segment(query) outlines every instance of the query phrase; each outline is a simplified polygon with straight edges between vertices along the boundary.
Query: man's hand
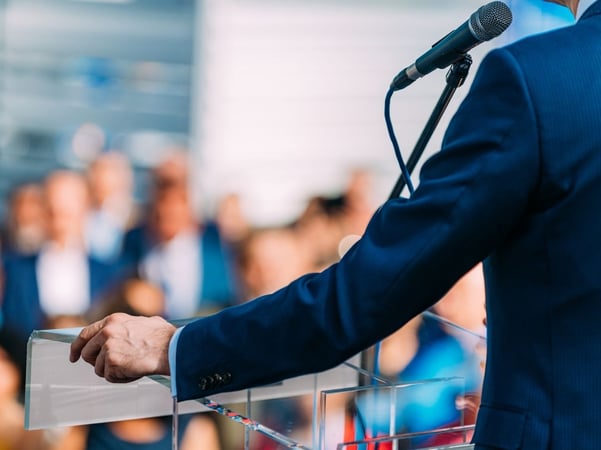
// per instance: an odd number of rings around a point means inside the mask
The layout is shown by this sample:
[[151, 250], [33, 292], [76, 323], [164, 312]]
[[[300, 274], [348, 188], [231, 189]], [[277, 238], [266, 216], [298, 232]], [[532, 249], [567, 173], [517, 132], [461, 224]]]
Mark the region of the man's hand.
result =
[[117, 313], [109, 316], [84, 328], [71, 345], [70, 362], [76, 362], [80, 357], [85, 361], [94, 366], [96, 374], [111, 382], [120, 383], [132, 381], [147, 375], [156, 374], [169, 375], [168, 347], [176, 328], [160, 317], [136, 317], [121, 313]]

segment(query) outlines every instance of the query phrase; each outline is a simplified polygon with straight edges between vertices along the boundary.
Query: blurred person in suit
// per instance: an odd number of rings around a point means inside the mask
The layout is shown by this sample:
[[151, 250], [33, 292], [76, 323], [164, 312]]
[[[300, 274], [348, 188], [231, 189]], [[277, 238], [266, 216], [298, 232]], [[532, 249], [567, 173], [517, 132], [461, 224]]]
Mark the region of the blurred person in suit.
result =
[[224, 243], [215, 224], [197, 219], [189, 190], [189, 162], [187, 154], [179, 152], [169, 154], [154, 170], [152, 176], [152, 190], [147, 221], [127, 233], [122, 257], [139, 276], [161, 287], [166, 297], [164, 316], [172, 319], [190, 317], [202, 311], [219, 309], [235, 303], [238, 295], [234, 264], [230, 251]]
[[125, 232], [135, 225], [139, 219], [139, 212], [133, 198], [133, 172], [127, 157], [116, 150], [101, 153], [90, 165], [86, 173], [90, 196], [90, 208], [86, 225], [86, 244], [90, 255], [102, 261], [115, 262], [119, 257]]
[[[0, 291], [4, 290], [4, 273], [3, 269], [6, 261], [16, 257], [20, 257], [37, 253], [45, 241], [46, 237], [46, 220], [42, 188], [37, 182], [27, 182], [17, 186], [9, 193], [7, 213], [0, 229], [0, 245], [2, 265], [0, 272]], [[4, 320], [1, 307], [0, 310], [0, 328]], [[2, 299], [0, 297], [0, 306]]]
[[[411, 197], [389, 200], [375, 213], [362, 237], [337, 264], [317, 274], [306, 275], [277, 292], [188, 324], [178, 331], [165, 321], [111, 316], [84, 329], [72, 346], [72, 361], [82, 356], [106, 379], [124, 382], [150, 372], [174, 374], [174, 392], [181, 400], [249, 387], [331, 367], [388, 335], [442, 297], [460, 277], [480, 261], [484, 261], [487, 314], [487, 360], [482, 399], [473, 440], [476, 450], [508, 449], [541, 450], [597, 450], [601, 444], [601, 391], [600, 374], [601, 258], [601, 215], [596, 213], [601, 191], [601, 76], [601, 0], [555, 0], [570, 9], [578, 19], [574, 25], [530, 37], [490, 52], [481, 64], [469, 92], [448, 127], [440, 150], [422, 166], [419, 185]], [[123, 336], [149, 326], [153, 347], [141, 358], [116, 361], [131, 345]], [[303, 327], [295, 326], [303, 317]]]
[[2, 307], [5, 323], [21, 333], [25, 340], [34, 329], [45, 327], [50, 317], [63, 315], [78, 316], [83, 314], [98, 297], [119, 275], [117, 267], [96, 260], [87, 254], [84, 242], [84, 232], [89, 203], [87, 187], [84, 178], [79, 174], [68, 171], [55, 171], [48, 176], [43, 187], [47, 234], [47, 240], [37, 253], [29, 255], [16, 255], [4, 261], [5, 278]]

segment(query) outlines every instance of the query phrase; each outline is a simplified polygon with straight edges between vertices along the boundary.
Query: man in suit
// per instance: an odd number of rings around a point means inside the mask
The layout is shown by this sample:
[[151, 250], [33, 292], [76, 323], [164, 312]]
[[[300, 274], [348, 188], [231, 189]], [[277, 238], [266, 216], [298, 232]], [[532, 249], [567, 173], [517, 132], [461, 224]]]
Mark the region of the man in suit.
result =
[[141, 277], [164, 289], [166, 297], [164, 316], [170, 319], [180, 319], [220, 309], [237, 302], [237, 288], [233, 260], [215, 224], [197, 219], [189, 192], [188, 172], [189, 162], [187, 153], [177, 152], [168, 155], [152, 173], [152, 191], [147, 220], [139, 226], [131, 230], [125, 235], [122, 260], [131, 270], [135, 270]]
[[37, 253], [29, 254], [12, 254], [4, 257], [2, 266], [5, 276], [5, 281], [2, 291], [2, 310], [6, 326], [18, 331], [25, 341], [33, 329], [51, 327], [52, 317], [67, 316], [80, 316], [119, 278], [118, 266], [105, 264], [88, 255], [84, 245], [84, 231], [86, 215], [88, 211], [88, 195], [85, 181], [79, 174], [68, 171], [57, 171], [50, 174], [45, 181], [43, 189], [43, 196], [47, 222], [48, 238]]
[[[411, 199], [389, 200], [375, 213], [362, 239], [339, 262], [322, 272], [302, 277], [276, 293], [190, 324], [177, 333], [171, 351], [175, 362], [169, 366], [167, 349], [175, 330], [157, 319], [141, 322], [114, 315], [85, 329], [72, 346], [71, 360], [82, 357], [94, 365], [98, 374], [112, 381], [126, 381], [148, 373], [175, 371], [175, 389], [180, 400], [252, 386], [330, 367], [388, 335], [437, 300], [476, 263], [484, 259], [487, 295], [488, 357], [481, 406], [473, 439], [477, 449], [601, 449], [601, 328], [598, 323], [601, 312], [601, 217], [596, 208], [601, 197], [601, 24], [601, 0], [560, 0], [580, 19], [572, 26], [529, 38], [490, 53], [482, 63], [471, 90], [449, 126], [441, 150], [422, 167], [420, 184]], [[130, 348], [122, 333], [137, 330], [144, 335], [147, 349], [141, 357], [119, 359]]]

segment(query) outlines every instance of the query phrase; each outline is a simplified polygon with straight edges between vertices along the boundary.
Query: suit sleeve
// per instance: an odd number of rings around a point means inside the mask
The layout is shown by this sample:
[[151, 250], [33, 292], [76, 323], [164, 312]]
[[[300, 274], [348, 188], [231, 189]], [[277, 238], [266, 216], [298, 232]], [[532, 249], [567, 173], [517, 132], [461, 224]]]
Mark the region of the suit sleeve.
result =
[[525, 218], [532, 195], [536, 188], [539, 169], [539, 143], [535, 113], [521, 69], [508, 49], [499, 49], [492, 52], [485, 58], [468, 95], [451, 122], [440, 152], [428, 160], [422, 169], [419, 186], [411, 198], [388, 201], [376, 212], [362, 238], [341, 261], [320, 273], [306, 275], [275, 293], [196, 321], [184, 328], [177, 346], [177, 391], [181, 400], [270, 383], [301, 374], [321, 371], [334, 366], [385, 337], [438, 300], [466, 272], [504, 242]]

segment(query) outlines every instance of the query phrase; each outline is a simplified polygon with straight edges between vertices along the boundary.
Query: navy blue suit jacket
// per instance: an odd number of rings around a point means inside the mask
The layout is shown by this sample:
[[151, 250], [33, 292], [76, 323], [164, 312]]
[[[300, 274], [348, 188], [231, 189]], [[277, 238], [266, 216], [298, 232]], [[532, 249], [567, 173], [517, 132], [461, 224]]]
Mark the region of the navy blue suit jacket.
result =
[[488, 319], [488, 356], [482, 402], [474, 438], [477, 449], [551, 449], [580, 450], [601, 448], [601, 185], [601, 2], [596, 2], [574, 26], [535, 36], [490, 53], [482, 63], [470, 92], [451, 122], [440, 151], [423, 166], [419, 187], [411, 199], [390, 200], [377, 211], [361, 239], [339, 263], [322, 272], [305, 276], [276, 293], [186, 326], [180, 336], [177, 349], [177, 388], [181, 399], [268, 383], [288, 377], [329, 368], [383, 338], [438, 300], [467, 270], [485, 259]]

